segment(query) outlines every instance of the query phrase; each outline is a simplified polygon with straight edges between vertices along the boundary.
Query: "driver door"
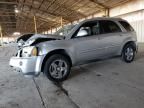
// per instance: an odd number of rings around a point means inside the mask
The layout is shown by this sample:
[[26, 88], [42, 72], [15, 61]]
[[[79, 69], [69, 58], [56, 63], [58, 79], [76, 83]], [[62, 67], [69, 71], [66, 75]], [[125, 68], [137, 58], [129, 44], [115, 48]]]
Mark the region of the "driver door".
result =
[[98, 40], [99, 36], [99, 30], [100, 32], [99, 23], [98, 21], [94, 21], [92, 22], [88, 22], [82, 25], [77, 31], [74, 36], [72, 40], [74, 44], [74, 48], [76, 52], [75, 51], [76, 55], [76, 59], [78, 62], [82, 62], [95, 59], [102, 55], [103, 54], [103, 50], [98, 48], [100, 47], [100, 45], [99, 38]]

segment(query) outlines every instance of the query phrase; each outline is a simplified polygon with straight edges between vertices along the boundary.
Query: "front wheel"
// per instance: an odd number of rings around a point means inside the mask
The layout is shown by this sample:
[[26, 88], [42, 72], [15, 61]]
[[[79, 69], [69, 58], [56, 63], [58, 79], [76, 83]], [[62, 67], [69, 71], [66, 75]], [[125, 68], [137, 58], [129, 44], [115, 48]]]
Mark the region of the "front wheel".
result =
[[52, 81], [59, 82], [66, 80], [66, 79], [70, 73], [70, 69], [71, 67], [70, 63], [68, 59], [62, 55], [58, 54], [54, 54], [56, 55], [52, 55], [51, 58], [50, 56], [46, 62], [44, 69], [44, 73], [48, 78], [49, 79]]
[[122, 54], [122, 58], [125, 62], [130, 63], [134, 60], [135, 56], [135, 50], [132, 44], [127, 44], [123, 49]]

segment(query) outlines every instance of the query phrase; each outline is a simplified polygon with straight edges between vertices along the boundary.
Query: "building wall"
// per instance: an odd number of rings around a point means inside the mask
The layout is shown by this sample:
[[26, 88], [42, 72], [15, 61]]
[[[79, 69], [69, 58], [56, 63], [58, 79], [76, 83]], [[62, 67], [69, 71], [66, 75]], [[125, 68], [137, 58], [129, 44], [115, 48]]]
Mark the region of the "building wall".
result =
[[[139, 42], [144, 42], [144, 0], [132, 0], [129, 2], [116, 7], [110, 9], [109, 14], [110, 17], [118, 17], [122, 18], [126, 20], [132, 25], [135, 30], [137, 34], [138, 43]], [[98, 17], [103, 16], [106, 14], [103, 12], [99, 13], [98, 13], [94, 15], [94, 17]]]
[[144, 0], [132, 0], [131, 2], [124, 4], [114, 8], [110, 9], [110, 17], [119, 17], [124, 19], [128, 21], [133, 27], [136, 30], [138, 42], [144, 42]]
[[144, 0], [131, 0], [130, 2], [123, 4], [119, 6], [115, 7], [111, 9], [110, 10], [110, 16], [112, 17], [121, 15], [129, 13], [136, 11], [138, 11], [144, 9]]
[[140, 11], [136, 11], [138, 12], [129, 13], [124, 15], [122, 15], [116, 17], [120, 17], [126, 20], [132, 25], [135, 30], [137, 34], [138, 43], [139, 42], [144, 42], [144, 10]]

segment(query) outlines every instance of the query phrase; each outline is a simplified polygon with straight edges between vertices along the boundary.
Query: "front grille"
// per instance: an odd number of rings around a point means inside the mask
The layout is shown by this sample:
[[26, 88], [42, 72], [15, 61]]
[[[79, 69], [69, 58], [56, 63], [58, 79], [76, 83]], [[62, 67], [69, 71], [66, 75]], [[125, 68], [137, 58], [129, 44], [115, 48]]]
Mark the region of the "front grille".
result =
[[28, 52], [26, 51], [22, 51], [22, 57], [29, 57], [30, 56]]
[[20, 50], [19, 55], [19, 57], [22, 57], [22, 50]]
[[17, 52], [15, 56], [16, 56], [17, 58], [18, 54]]
[[22, 50], [18, 50], [18, 53], [17, 51], [16, 57], [22, 57]]

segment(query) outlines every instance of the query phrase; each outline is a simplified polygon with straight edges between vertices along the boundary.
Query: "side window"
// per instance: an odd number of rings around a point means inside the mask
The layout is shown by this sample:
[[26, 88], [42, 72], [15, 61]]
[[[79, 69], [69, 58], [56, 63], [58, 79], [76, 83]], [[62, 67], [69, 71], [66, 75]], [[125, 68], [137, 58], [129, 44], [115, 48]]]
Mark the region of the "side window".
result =
[[100, 29], [99, 22], [95, 23], [94, 24], [92, 27], [92, 35], [96, 35], [100, 34]]
[[100, 33], [103, 34], [108, 33], [112, 33], [121, 32], [121, 30], [119, 26], [114, 22], [113, 21], [109, 21], [103, 20], [104, 21], [100, 21]]
[[128, 23], [124, 21], [119, 21], [122, 26], [128, 31], [134, 31], [134, 30], [129, 23]]
[[97, 21], [92, 21], [94, 22], [88, 22], [82, 25], [77, 31], [75, 37], [82, 37], [87, 36], [98, 35], [100, 31], [99, 24]]

